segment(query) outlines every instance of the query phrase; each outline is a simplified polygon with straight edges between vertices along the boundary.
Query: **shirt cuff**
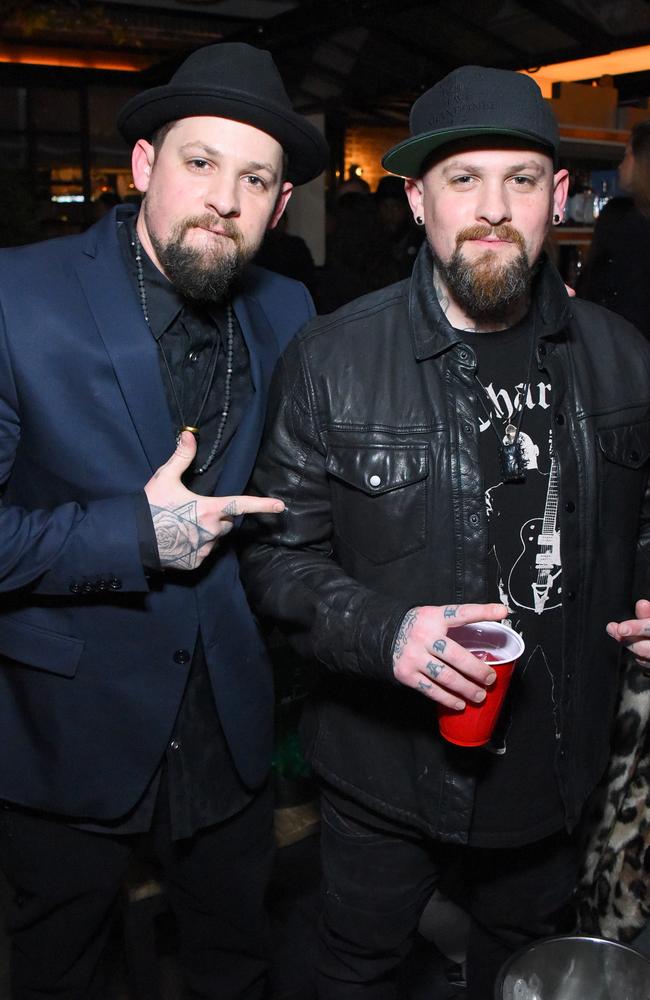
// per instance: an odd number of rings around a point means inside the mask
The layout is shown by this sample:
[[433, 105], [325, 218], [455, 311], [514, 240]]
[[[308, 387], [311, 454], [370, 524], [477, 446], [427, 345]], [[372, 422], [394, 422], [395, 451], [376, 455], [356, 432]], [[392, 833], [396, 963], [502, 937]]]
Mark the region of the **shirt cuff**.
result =
[[149, 504], [145, 491], [134, 495], [136, 519], [136, 526], [138, 539], [140, 558], [145, 571], [160, 571], [161, 567], [157, 541]]

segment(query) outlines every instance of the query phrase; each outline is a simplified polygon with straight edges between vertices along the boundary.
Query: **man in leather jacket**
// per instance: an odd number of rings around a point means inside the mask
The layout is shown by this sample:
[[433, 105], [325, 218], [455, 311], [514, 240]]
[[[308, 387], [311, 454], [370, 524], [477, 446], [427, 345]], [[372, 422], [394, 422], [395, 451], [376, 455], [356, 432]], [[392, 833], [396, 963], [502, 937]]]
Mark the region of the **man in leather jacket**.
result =
[[[287, 510], [278, 520], [260, 519], [243, 565], [250, 598], [261, 614], [277, 620], [314, 664], [314, 688], [304, 723], [306, 753], [322, 784], [324, 893], [317, 965], [318, 997], [391, 999], [399, 996], [398, 967], [408, 952], [424, 907], [436, 885], [448, 882], [472, 915], [466, 962], [470, 1000], [491, 1000], [497, 971], [513, 949], [564, 927], [576, 877], [576, 828], [584, 803], [606, 766], [622, 647], [643, 662], [650, 657], [648, 583], [648, 461], [650, 457], [650, 351], [638, 332], [618, 316], [570, 296], [542, 248], [550, 226], [562, 217], [568, 173], [557, 168], [558, 132], [552, 113], [532, 79], [502, 70], [462, 66], [419, 98], [411, 113], [411, 136], [384, 157], [386, 168], [403, 177], [413, 216], [427, 231], [412, 277], [312, 322], [286, 353], [272, 393], [271, 415], [254, 480], [255, 491], [284, 498]], [[438, 732], [436, 710], [482, 703], [494, 670], [457, 645], [449, 626], [504, 616], [526, 641], [496, 732], [486, 748], [465, 748], [445, 741]]]

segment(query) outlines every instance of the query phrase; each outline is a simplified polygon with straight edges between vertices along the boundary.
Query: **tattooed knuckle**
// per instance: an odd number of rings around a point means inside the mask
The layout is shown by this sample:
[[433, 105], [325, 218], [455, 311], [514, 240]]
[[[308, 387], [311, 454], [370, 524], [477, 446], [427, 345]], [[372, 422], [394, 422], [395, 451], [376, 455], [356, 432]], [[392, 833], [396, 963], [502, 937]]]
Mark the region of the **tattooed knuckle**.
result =
[[437, 680], [440, 676], [441, 673], [445, 666], [441, 663], [433, 661], [429, 661], [425, 666], [426, 671], [432, 679]]

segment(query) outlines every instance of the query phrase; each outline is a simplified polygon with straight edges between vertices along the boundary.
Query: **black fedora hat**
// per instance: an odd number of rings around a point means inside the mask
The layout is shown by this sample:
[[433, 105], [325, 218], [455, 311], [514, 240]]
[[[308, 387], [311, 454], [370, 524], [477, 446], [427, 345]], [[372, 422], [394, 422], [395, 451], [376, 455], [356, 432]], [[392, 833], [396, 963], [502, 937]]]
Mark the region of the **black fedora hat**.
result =
[[385, 169], [400, 176], [419, 177], [425, 159], [434, 151], [459, 140], [498, 137], [544, 149], [556, 163], [559, 144], [559, 131], [553, 111], [533, 79], [518, 72], [477, 66], [463, 66], [453, 71], [418, 98], [411, 109], [410, 120], [411, 136], [388, 151], [381, 161]]
[[288, 179], [295, 184], [305, 183], [320, 174], [327, 164], [328, 147], [321, 133], [305, 118], [293, 110], [279, 73], [270, 53], [243, 43], [219, 43], [198, 49], [186, 59], [172, 77], [168, 84], [147, 90], [129, 100], [119, 114], [117, 124], [124, 138], [133, 145], [140, 138], [148, 139], [162, 125], [182, 118], [207, 115], [228, 118], [251, 125], [269, 134], [280, 143], [288, 157]]

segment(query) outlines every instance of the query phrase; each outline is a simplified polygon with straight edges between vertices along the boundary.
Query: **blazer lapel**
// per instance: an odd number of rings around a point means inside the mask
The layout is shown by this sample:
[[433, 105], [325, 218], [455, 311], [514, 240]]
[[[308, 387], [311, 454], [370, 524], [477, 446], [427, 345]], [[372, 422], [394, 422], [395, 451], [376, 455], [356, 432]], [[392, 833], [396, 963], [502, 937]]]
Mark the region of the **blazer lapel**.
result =
[[155, 470], [168, 459], [175, 447], [174, 432], [160, 374], [156, 344], [145, 322], [130, 279], [125, 267], [118, 239], [114, 215], [110, 213], [102, 224], [90, 231], [84, 254], [77, 268], [77, 273], [107, 352], [111, 359], [116, 378], [151, 470]]

